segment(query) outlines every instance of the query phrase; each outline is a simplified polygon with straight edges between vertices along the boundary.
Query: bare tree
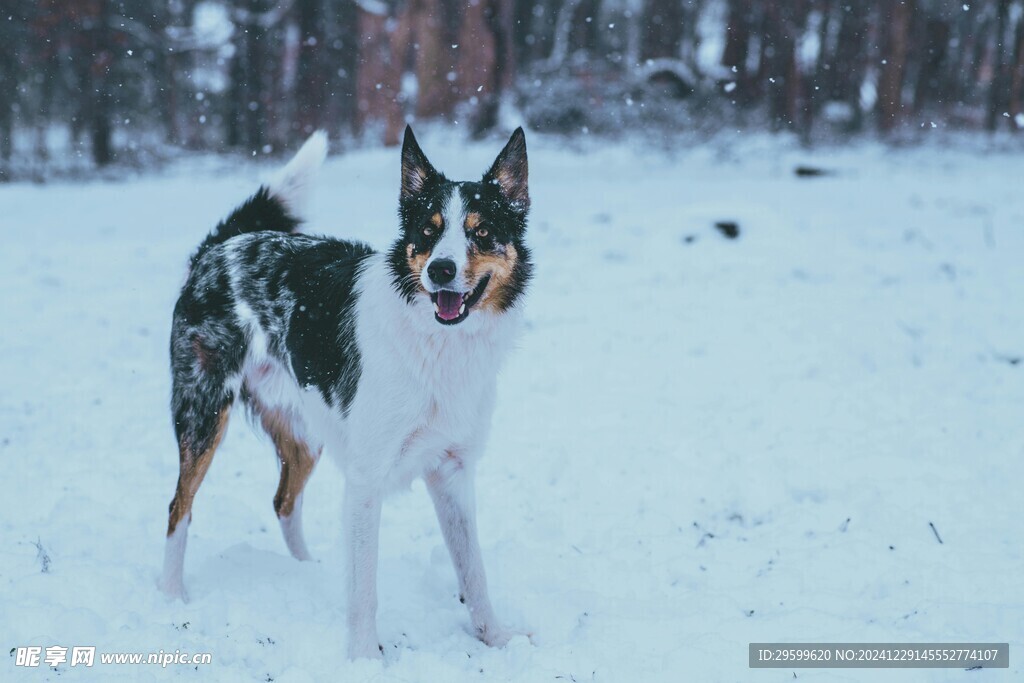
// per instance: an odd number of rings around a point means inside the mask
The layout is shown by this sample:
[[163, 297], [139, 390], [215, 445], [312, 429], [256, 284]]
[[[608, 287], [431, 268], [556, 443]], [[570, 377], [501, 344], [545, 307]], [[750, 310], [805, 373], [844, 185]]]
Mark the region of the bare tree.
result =
[[82, 76], [82, 85], [87, 91], [85, 111], [91, 142], [93, 159], [97, 166], [103, 166], [113, 162], [114, 156], [111, 139], [112, 129], [113, 98], [111, 72], [116, 58], [113, 37], [113, 32], [110, 28], [111, 4], [108, 0], [90, 0], [79, 4], [77, 17], [81, 40], [77, 57], [87, 67]]
[[1018, 16], [1014, 37], [1014, 57], [1011, 87], [1010, 92], [1010, 112], [1011, 125], [1015, 131], [1024, 128], [1021, 117], [1024, 94], [1024, 13]]
[[797, 36], [802, 32], [807, 16], [807, 8], [804, 0], [765, 0], [759, 79], [767, 89], [770, 126], [774, 129], [789, 127], [797, 129], [803, 120], [799, 113], [802, 103], [803, 89], [802, 76], [796, 57]]
[[411, 18], [407, 6], [399, 13], [398, 7], [381, 4], [360, 4], [358, 10], [358, 21], [360, 40], [358, 51], [360, 65], [356, 80], [356, 130], [361, 131], [372, 121], [382, 119], [385, 124], [384, 143], [390, 145], [398, 145], [404, 119], [402, 108], [401, 80], [405, 59], [405, 51], [408, 47], [412, 33]]
[[840, 3], [841, 16], [834, 50], [828, 72], [829, 76], [825, 87], [830, 98], [847, 104], [851, 115], [849, 123], [849, 130], [859, 130], [862, 124], [861, 88], [865, 78], [867, 59], [865, 48], [868, 40], [868, 17], [872, 3], [865, 1], [852, 3]]
[[456, 80], [459, 100], [473, 103], [475, 111], [471, 124], [473, 136], [480, 136], [494, 128], [497, 124], [499, 106], [504, 88], [512, 83], [514, 63], [512, 36], [512, 3], [507, 0], [481, 0], [467, 7], [463, 15], [459, 35]]
[[324, 49], [325, 36], [323, 24], [324, 9], [321, 0], [297, 0], [296, 5], [298, 16], [299, 46], [295, 95], [297, 105], [296, 120], [294, 126], [301, 136], [307, 136], [322, 125], [328, 79], [325, 67], [321, 59]]
[[998, 0], [997, 8], [996, 31], [993, 49], [993, 75], [989, 91], [989, 97], [986, 118], [986, 128], [991, 131], [997, 128], [1001, 113], [1007, 112], [1009, 95], [1008, 90], [1009, 81], [1008, 66], [1006, 56], [1006, 46], [1011, 42], [1008, 38], [1008, 24], [1009, 0]]
[[756, 18], [755, 9], [752, 0], [728, 0], [728, 13], [725, 28], [725, 41], [721, 63], [735, 74], [736, 91], [735, 97], [740, 104], [749, 103], [753, 98], [754, 94], [751, 90], [752, 76], [748, 67], [752, 38], [755, 28]]
[[884, 132], [892, 130], [900, 120], [903, 107], [903, 86], [912, 19], [912, 0], [883, 0], [883, 25], [885, 30], [878, 90], [878, 126]]
[[455, 53], [459, 48], [457, 26], [448, 0], [413, 0], [411, 8], [415, 50], [415, 73], [419, 89], [417, 94], [416, 109], [417, 116], [424, 119], [451, 116], [456, 100], [456, 84]]
[[921, 56], [922, 65], [919, 70], [914, 95], [914, 110], [918, 112], [922, 110], [927, 103], [936, 101], [941, 95], [947, 83], [943, 78], [943, 69], [946, 62], [951, 32], [950, 24], [941, 17], [931, 17], [926, 20], [924, 29], [925, 35], [923, 50]]
[[641, 45], [641, 59], [679, 58], [684, 27], [684, 14], [683, 5], [680, 0], [645, 0], [643, 6], [643, 19], [641, 23], [643, 34]]

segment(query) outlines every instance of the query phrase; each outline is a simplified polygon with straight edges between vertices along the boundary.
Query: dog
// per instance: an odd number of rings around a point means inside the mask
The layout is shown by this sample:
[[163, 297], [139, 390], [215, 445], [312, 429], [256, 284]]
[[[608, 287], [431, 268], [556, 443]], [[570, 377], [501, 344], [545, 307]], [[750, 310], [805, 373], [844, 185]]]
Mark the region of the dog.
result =
[[475, 521], [474, 469], [485, 447], [494, 406], [497, 374], [521, 324], [523, 297], [532, 273], [531, 255], [524, 241], [530, 205], [525, 132], [518, 128], [479, 182], [452, 182], [432, 166], [407, 126], [402, 150], [398, 237], [385, 253], [361, 243], [299, 234], [304, 202], [328, 148], [325, 134], [316, 132], [273, 180], [263, 186], [216, 227], [192, 254], [187, 279], [174, 309], [170, 343], [173, 419], [181, 469], [170, 507], [161, 590], [187, 601], [183, 580], [184, 557], [193, 501], [224, 433], [233, 404], [240, 401], [269, 435], [280, 459], [280, 480], [273, 503], [288, 549], [297, 560], [310, 560], [301, 525], [303, 490], [325, 447], [339, 462], [344, 474], [343, 519], [346, 541], [348, 657], [382, 657], [376, 626], [378, 537], [383, 496], [422, 476], [432, 499], [476, 636], [490, 646], [503, 646], [514, 634], [497, 620], [490, 602]]

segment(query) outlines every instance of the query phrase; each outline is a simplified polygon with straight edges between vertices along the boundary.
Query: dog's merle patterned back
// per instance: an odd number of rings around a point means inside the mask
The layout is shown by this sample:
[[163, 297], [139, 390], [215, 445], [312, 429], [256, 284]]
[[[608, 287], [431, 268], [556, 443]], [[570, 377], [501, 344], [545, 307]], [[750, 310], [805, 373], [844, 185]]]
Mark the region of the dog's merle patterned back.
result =
[[[346, 412], [354, 397], [360, 373], [360, 360], [355, 338], [353, 311], [356, 296], [352, 288], [363, 259], [374, 252], [364, 244], [328, 238], [291, 234], [300, 223], [263, 189], [232, 213], [201, 245], [191, 260], [191, 271], [174, 311], [171, 339], [173, 386], [172, 407], [178, 441], [197, 454], [205, 452], [213, 441], [219, 416], [234, 400], [233, 386], [241, 371], [250, 339], [239, 323], [239, 311], [252, 314], [266, 333], [267, 354], [292, 369], [300, 385], [316, 387], [327, 404]], [[242, 399], [249, 398], [242, 386]]]

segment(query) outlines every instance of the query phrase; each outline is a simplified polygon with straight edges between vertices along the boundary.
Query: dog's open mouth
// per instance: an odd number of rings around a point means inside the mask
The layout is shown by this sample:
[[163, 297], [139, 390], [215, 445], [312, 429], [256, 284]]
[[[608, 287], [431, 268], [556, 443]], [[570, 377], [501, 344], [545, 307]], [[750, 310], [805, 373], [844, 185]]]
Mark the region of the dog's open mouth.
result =
[[472, 307], [481, 299], [491, 276], [485, 275], [471, 292], [464, 293], [447, 290], [442, 290], [429, 294], [434, 305], [436, 320], [442, 324], [449, 325], [457, 324], [467, 317]]

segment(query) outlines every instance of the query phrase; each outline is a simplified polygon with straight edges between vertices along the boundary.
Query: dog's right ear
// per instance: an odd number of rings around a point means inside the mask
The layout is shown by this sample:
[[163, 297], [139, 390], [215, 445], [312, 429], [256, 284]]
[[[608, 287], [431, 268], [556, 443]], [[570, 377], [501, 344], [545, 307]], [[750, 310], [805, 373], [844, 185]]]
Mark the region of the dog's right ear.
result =
[[401, 199], [413, 197], [421, 192], [429, 180], [436, 176], [437, 172], [423, 153], [416, 140], [411, 127], [407, 125], [405, 130], [402, 155]]

